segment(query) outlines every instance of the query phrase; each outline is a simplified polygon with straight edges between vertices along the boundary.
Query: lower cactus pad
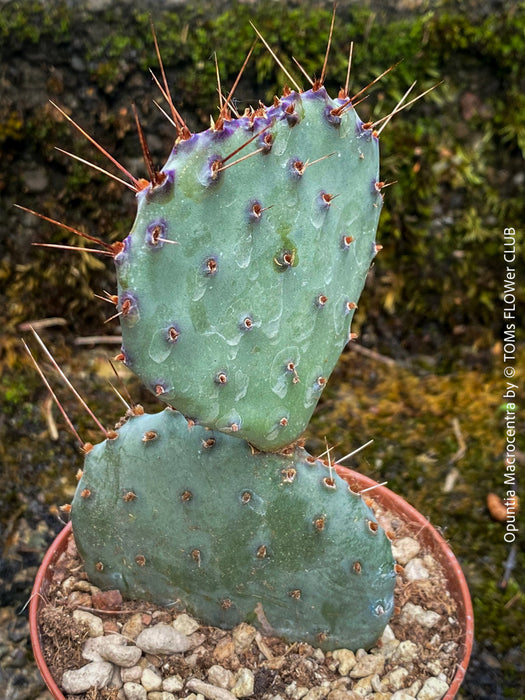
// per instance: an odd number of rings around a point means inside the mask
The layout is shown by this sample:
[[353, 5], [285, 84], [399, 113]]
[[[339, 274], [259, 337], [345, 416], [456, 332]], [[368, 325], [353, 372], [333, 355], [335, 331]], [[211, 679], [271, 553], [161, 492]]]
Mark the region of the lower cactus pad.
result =
[[257, 625], [265, 618], [276, 634], [291, 641], [301, 640], [326, 649], [371, 647], [381, 634], [393, 611], [394, 565], [390, 543], [368, 506], [336, 473], [298, 447], [289, 453], [255, 453], [245, 441], [190, 424], [180, 413], [168, 408], [160, 413], [132, 417], [116, 432], [116, 436], [95, 446], [86, 456], [84, 471], [73, 502], [72, 517], [75, 540], [91, 581], [102, 588], [119, 588], [126, 597], [154, 600], [157, 604], [181, 604], [204, 623], [229, 628], [244, 620]]

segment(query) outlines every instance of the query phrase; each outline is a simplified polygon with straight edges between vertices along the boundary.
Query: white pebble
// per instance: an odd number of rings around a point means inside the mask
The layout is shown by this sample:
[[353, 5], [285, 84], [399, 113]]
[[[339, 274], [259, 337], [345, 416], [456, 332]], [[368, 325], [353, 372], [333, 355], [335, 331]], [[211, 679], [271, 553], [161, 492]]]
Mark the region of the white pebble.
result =
[[392, 662], [403, 665], [407, 665], [414, 661], [419, 654], [419, 649], [417, 645], [409, 640], [407, 640], [400, 643], [392, 656]]
[[173, 621], [172, 626], [179, 632], [188, 636], [194, 633], [201, 625], [193, 618], [185, 613], [182, 613]]
[[123, 646], [126, 644], [126, 640], [122, 637], [118, 635], [107, 635], [109, 636], [91, 637], [86, 640], [82, 649], [82, 655], [84, 659], [91, 661], [105, 661], [104, 654], [105, 649], [109, 646]]
[[102, 688], [108, 685], [113, 673], [113, 668], [112, 664], [102, 661], [93, 661], [78, 669], [65, 671], [62, 677], [62, 688], [66, 693], [77, 694], [87, 692], [91, 687]]
[[385, 628], [381, 637], [381, 641], [382, 645], [386, 644], [395, 640], [396, 638], [394, 633], [390, 625], [388, 623]]
[[398, 690], [391, 695], [391, 699], [389, 700], [416, 700], [415, 696], [408, 693], [404, 690]]
[[333, 651], [332, 655], [335, 661], [339, 662], [338, 669], [338, 673], [342, 676], [346, 676], [353, 669], [356, 664], [356, 658], [354, 653], [350, 650], [343, 648], [341, 649], [337, 649]]
[[153, 691], [147, 694], [148, 700], [176, 700], [175, 695], [169, 692], [165, 691]]
[[317, 687], [311, 688], [306, 694], [302, 700], [324, 700], [328, 694], [330, 689], [326, 687], [318, 686]]
[[436, 612], [424, 610], [421, 606], [410, 603], [406, 603], [401, 612], [400, 619], [401, 624], [409, 626], [413, 624], [418, 624], [428, 629], [434, 626], [442, 617]]
[[405, 567], [405, 575], [408, 581], [427, 580], [430, 575], [428, 569], [424, 565], [423, 561], [419, 558], [415, 558], [410, 560]]
[[127, 700], [147, 700], [147, 691], [141, 684], [133, 682], [125, 682], [123, 688], [124, 692]]
[[449, 686], [445, 681], [437, 678], [428, 678], [425, 682], [422, 688], [417, 695], [417, 700], [441, 700], [448, 690]]
[[404, 685], [405, 678], [409, 675], [409, 671], [401, 666], [398, 666], [388, 673], [383, 677], [383, 682], [385, 687], [392, 691], [396, 691], [402, 689]]
[[190, 643], [187, 637], [176, 630], [170, 625], [163, 623], [158, 623], [152, 627], [144, 629], [138, 636], [135, 641], [137, 646], [144, 651], [151, 654], [167, 654], [185, 652], [190, 647]]
[[292, 681], [286, 688], [285, 691], [286, 695], [293, 700], [300, 700], [308, 693], [308, 688], [304, 686], [298, 686], [296, 681]]
[[172, 693], [180, 692], [184, 686], [184, 682], [180, 675], [175, 675], [164, 678], [162, 682], [162, 690]]
[[121, 678], [124, 683], [131, 682], [139, 683], [142, 675], [143, 669], [140, 665], [136, 665], [131, 667], [121, 669]]
[[380, 655], [368, 654], [359, 659], [354, 667], [350, 672], [350, 678], [362, 678], [376, 674], [382, 674], [384, 669], [385, 661], [384, 657]]
[[404, 566], [420, 552], [420, 545], [418, 541], [410, 537], [406, 537], [397, 541], [392, 544], [392, 553], [394, 558], [400, 565]]
[[232, 634], [235, 651], [237, 654], [246, 652], [249, 648], [255, 638], [256, 632], [256, 628], [246, 623], [242, 623], [233, 629]]
[[[210, 700], [235, 700], [235, 696], [229, 691], [225, 689], [216, 687], [197, 678], [192, 678], [186, 682], [186, 688], [191, 691], [197, 692], [196, 699], [207, 697]], [[188, 695], [184, 700], [188, 700]]]
[[160, 690], [162, 686], [162, 678], [157, 671], [151, 668], [145, 668], [142, 674], [141, 681], [142, 686], [149, 692], [153, 691]]
[[213, 665], [208, 669], [208, 673], [207, 675], [209, 682], [216, 686], [229, 689], [234, 685], [235, 681], [233, 673], [229, 670], [219, 665]]
[[103, 622], [101, 618], [86, 611], [80, 610], [73, 610], [73, 618], [75, 621], [86, 625], [88, 629], [88, 633], [89, 637], [101, 637], [104, 633]]
[[137, 664], [142, 655], [142, 651], [134, 645], [130, 646], [108, 645], [100, 651], [101, 654], [105, 660], [115, 664], [120, 667], [130, 668]]
[[231, 689], [231, 693], [238, 698], [248, 697], [252, 695], [254, 691], [254, 674], [250, 669], [243, 667], [238, 671], [235, 683]]

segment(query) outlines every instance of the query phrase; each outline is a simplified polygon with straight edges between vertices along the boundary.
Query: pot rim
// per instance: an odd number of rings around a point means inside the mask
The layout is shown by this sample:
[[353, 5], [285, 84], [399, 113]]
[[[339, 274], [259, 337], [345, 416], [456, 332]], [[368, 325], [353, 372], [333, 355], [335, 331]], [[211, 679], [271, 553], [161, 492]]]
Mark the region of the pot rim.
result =
[[[443, 566], [450, 590], [458, 607], [458, 613], [463, 623], [463, 654], [449, 688], [442, 700], [454, 700], [465, 676], [471, 655], [474, 635], [474, 617], [470, 594], [466, 580], [458, 561], [446, 541], [424, 516], [400, 496], [384, 486], [380, 486], [373, 479], [340, 465], [336, 465], [336, 472], [357, 492], [373, 488], [373, 498], [380, 505], [389, 510], [402, 514], [405, 522], [423, 544], [430, 548]], [[70, 521], [59, 533], [48, 549], [38, 570], [31, 595], [29, 609], [29, 619], [31, 642], [36, 663], [47, 687], [56, 700], [66, 700], [51, 674], [43, 655], [38, 622], [38, 614], [50, 578], [48, 573], [58, 558], [66, 548], [69, 536], [72, 531], [72, 525]]]

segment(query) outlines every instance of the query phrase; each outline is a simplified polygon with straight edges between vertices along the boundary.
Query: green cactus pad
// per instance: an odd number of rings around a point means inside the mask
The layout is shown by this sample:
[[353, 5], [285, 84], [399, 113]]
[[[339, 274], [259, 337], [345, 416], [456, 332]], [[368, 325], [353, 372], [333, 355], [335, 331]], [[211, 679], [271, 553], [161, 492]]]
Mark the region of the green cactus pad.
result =
[[371, 647], [381, 634], [393, 610], [394, 564], [389, 540], [360, 496], [349, 489], [347, 483], [300, 447], [286, 454], [257, 453], [244, 441], [188, 423], [180, 413], [169, 408], [158, 414], [131, 417], [119, 430], [116, 437], [95, 446], [86, 456], [85, 468], [72, 505], [73, 532], [91, 582], [103, 588], [119, 588], [126, 597], [149, 599], [161, 604], [181, 604], [205, 623], [230, 628], [244, 620], [258, 625], [264, 616], [276, 634], [290, 640], [301, 640], [326, 649]]
[[349, 337], [351, 320], [376, 248], [375, 237], [382, 201], [378, 180], [379, 152], [377, 136], [361, 122], [353, 108], [340, 99], [331, 100], [323, 87], [303, 93], [291, 92], [273, 105], [177, 142], [161, 174], [161, 184], [150, 185], [138, 193], [138, 213], [131, 232], [116, 258], [124, 361], [159, 398], [201, 424], [242, 438], [263, 450], [277, 450], [297, 439], [305, 428], [331, 372]]

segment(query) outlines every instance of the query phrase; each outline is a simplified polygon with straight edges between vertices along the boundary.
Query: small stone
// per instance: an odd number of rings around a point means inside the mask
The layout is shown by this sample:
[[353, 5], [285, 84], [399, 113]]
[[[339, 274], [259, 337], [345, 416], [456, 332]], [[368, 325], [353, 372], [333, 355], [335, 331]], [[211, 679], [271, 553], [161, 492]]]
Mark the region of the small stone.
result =
[[398, 690], [391, 695], [391, 700], [416, 700], [416, 696], [413, 695], [409, 693], [404, 690]]
[[[68, 598], [68, 605], [72, 608], [84, 607], [91, 608], [92, 606], [92, 602], [91, 595], [85, 592], [73, 590]], [[79, 610], [80, 613], [84, 611]]]
[[428, 662], [427, 661], [426, 667], [431, 675], [434, 676], [438, 676], [442, 671], [441, 663], [440, 663], [438, 659], [433, 659]]
[[380, 655], [367, 654], [367, 655], [358, 660], [356, 664], [350, 672], [350, 677], [355, 678], [362, 678], [376, 674], [382, 674], [384, 669], [385, 661], [384, 657]]
[[208, 678], [209, 682], [218, 687], [229, 689], [234, 685], [235, 681], [233, 673], [229, 670], [219, 665], [213, 665], [208, 670]]
[[442, 647], [442, 651], [447, 655], [452, 655], [456, 650], [458, 646], [457, 642], [451, 641], [449, 641], [444, 643]]
[[337, 649], [333, 651], [332, 655], [335, 661], [339, 662], [338, 669], [338, 673], [343, 676], [346, 676], [353, 669], [356, 664], [356, 658], [354, 653], [350, 650], [343, 648], [341, 649]]
[[130, 668], [137, 664], [142, 655], [142, 650], [133, 645], [129, 646], [108, 645], [102, 649], [101, 654], [104, 659], [120, 667]]
[[148, 692], [160, 690], [162, 686], [162, 678], [160, 674], [155, 670], [151, 668], [145, 668], [142, 673], [141, 682], [142, 685], [146, 690]]
[[184, 682], [180, 675], [173, 675], [167, 677], [163, 679], [162, 684], [162, 690], [171, 693], [176, 693], [182, 690], [184, 686]]
[[201, 625], [193, 618], [185, 613], [182, 613], [173, 621], [172, 626], [179, 632], [188, 636], [194, 633]]
[[319, 648], [315, 648], [312, 652], [311, 657], [320, 664], [323, 664], [325, 660], [325, 655], [323, 651]]
[[233, 639], [228, 635], [227, 635], [220, 639], [215, 648], [213, 652], [213, 658], [220, 663], [229, 659], [234, 655], [234, 646]]
[[[197, 678], [192, 678], [186, 682], [186, 688], [191, 691], [195, 691], [197, 694], [197, 698], [204, 696], [210, 700], [235, 700], [235, 696], [229, 691], [225, 689], [216, 687]], [[184, 699], [188, 700], [188, 696]]]
[[448, 690], [449, 686], [446, 682], [437, 678], [433, 677], [426, 680], [423, 686], [417, 695], [417, 700], [441, 700]]
[[395, 639], [385, 644], [379, 649], [379, 653], [387, 660], [391, 658], [394, 654], [398, 648], [400, 644], [399, 640]]
[[113, 667], [111, 663], [100, 661], [93, 661], [78, 669], [65, 671], [62, 677], [61, 687], [66, 693], [77, 694], [86, 692], [93, 687], [99, 689], [108, 685], [113, 673]]
[[388, 624], [387, 624], [380, 639], [381, 640], [381, 644], [384, 645], [395, 640], [396, 638], [394, 633], [390, 625]]
[[122, 596], [119, 590], [102, 591], [98, 591], [92, 594], [92, 599], [94, 607], [100, 610], [113, 610], [117, 611], [121, 609], [122, 603]]
[[333, 689], [328, 695], [326, 700], [361, 700], [361, 696], [352, 691], [341, 689]]
[[286, 695], [293, 700], [300, 700], [308, 693], [308, 688], [303, 686], [298, 686], [296, 681], [292, 681], [285, 689]]
[[206, 635], [202, 633], [194, 633], [187, 637], [190, 647], [188, 648], [195, 648], [199, 647], [205, 643], [207, 639]]
[[87, 593], [91, 593], [92, 591], [92, 587], [88, 580], [76, 580], [73, 586], [73, 590], [77, 591], [81, 591]]
[[121, 678], [124, 683], [130, 682], [139, 683], [142, 675], [143, 669], [140, 665], [136, 665], [129, 668], [121, 668]]
[[166, 654], [179, 653], [189, 650], [190, 644], [187, 637], [176, 630], [170, 625], [163, 623], [158, 623], [152, 627], [144, 629], [138, 636], [135, 641], [137, 646], [144, 651], [151, 654]]
[[384, 676], [382, 680], [384, 687], [388, 688], [391, 691], [396, 691], [402, 689], [404, 685], [404, 681], [409, 674], [409, 672], [405, 667], [398, 666]]
[[378, 673], [371, 677], [371, 684], [372, 688], [375, 693], [381, 693], [382, 691], [381, 679]]
[[63, 592], [66, 596], [70, 594], [76, 581], [75, 577], [71, 576], [70, 576], [64, 580], [61, 585], [61, 588]]
[[[429, 643], [430, 645], [431, 646], [436, 647], [440, 647], [441, 643], [441, 636], [437, 633], [432, 636], [432, 637]], [[438, 674], [433, 674], [436, 675]]]
[[235, 653], [239, 654], [244, 653], [249, 649], [256, 635], [256, 628], [246, 623], [241, 623], [232, 630], [232, 634]]
[[418, 679], [411, 684], [411, 685], [404, 689], [410, 695], [414, 696], [414, 698], [416, 697], [423, 684], [422, 680]]
[[133, 682], [126, 682], [123, 687], [124, 693], [127, 700], [147, 700], [147, 691], [141, 684]]
[[82, 657], [89, 661], [102, 661], [106, 660], [104, 655], [107, 647], [112, 646], [123, 646], [126, 644], [126, 640], [122, 637], [118, 635], [110, 635], [108, 636], [103, 636], [88, 638], [84, 644], [82, 651]]
[[135, 613], [123, 626], [121, 631], [122, 635], [129, 639], [135, 640], [140, 633], [144, 629], [144, 625], [142, 621], [142, 613]]
[[123, 682], [121, 678], [120, 669], [118, 666], [114, 666], [113, 673], [109, 683], [109, 687], [113, 688], [117, 688], [119, 689], [123, 687]]
[[101, 618], [86, 611], [80, 610], [74, 610], [72, 616], [76, 622], [87, 625], [89, 637], [102, 637], [104, 633], [103, 622]]
[[175, 695], [170, 692], [164, 691], [153, 691], [148, 693], [148, 700], [176, 700]]
[[329, 687], [317, 686], [310, 689], [306, 694], [302, 700], [324, 700], [327, 696], [330, 690]]
[[409, 626], [414, 624], [418, 624], [428, 629], [434, 626], [442, 617], [436, 612], [424, 610], [421, 606], [410, 603], [406, 603], [401, 612], [400, 619], [401, 624]]
[[408, 581], [427, 580], [430, 575], [428, 569], [424, 565], [423, 560], [419, 558], [415, 558], [409, 561], [405, 567], [405, 575]]
[[400, 565], [404, 566], [420, 552], [420, 545], [418, 541], [410, 537], [406, 537], [396, 541], [392, 545], [392, 553], [394, 558]]
[[362, 698], [373, 692], [372, 690], [371, 681], [372, 675], [357, 680], [352, 689], [358, 696]]
[[252, 695], [254, 691], [254, 674], [250, 669], [242, 667], [237, 674], [235, 683], [231, 689], [231, 693], [238, 698], [248, 697]]
[[407, 640], [400, 643], [391, 658], [392, 662], [402, 665], [407, 665], [413, 662], [419, 654], [419, 647], [414, 643], [409, 640]]
[[382, 692], [378, 691], [380, 692], [374, 692], [371, 694], [366, 696], [366, 700], [391, 700], [391, 694], [387, 692]]

